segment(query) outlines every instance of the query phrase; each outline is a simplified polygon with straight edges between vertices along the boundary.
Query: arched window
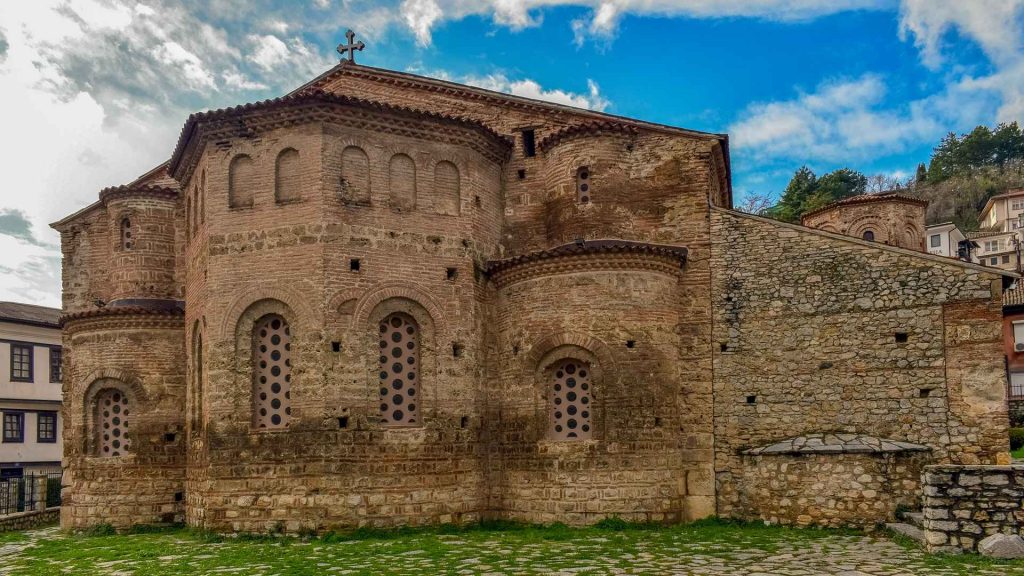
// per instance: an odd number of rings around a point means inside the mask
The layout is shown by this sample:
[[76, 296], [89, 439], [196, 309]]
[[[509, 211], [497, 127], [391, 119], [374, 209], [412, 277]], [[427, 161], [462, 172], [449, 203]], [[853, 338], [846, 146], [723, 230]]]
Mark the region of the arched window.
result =
[[862, 238], [865, 240], [870, 241], [874, 241], [875, 239], [875, 235], [873, 231], [871, 230], [865, 230], [863, 233]]
[[191, 222], [192, 220], [191, 235], [194, 237], [199, 226], [198, 211], [198, 186], [193, 189], [191, 205], [192, 213]]
[[460, 211], [460, 176], [458, 168], [452, 162], [442, 161], [435, 166], [434, 177], [435, 194], [434, 199], [436, 211], [441, 214], [452, 215], [458, 215]]
[[234, 157], [229, 166], [229, 206], [233, 208], [249, 207], [253, 206], [255, 191], [255, 166], [253, 160], [247, 155], [241, 154]]
[[120, 241], [121, 249], [126, 251], [132, 249], [133, 243], [132, 226], [129, 218], [126, 217], [121, 220], [120, 227]]
[[390, 206], [401, 211], [410, 211], [414, 209], [416, 204], [416, 169], [412, 158], [404, 154], [396, 154], [391, 158], [389, 168], [389, 180]]
[[367, 155], [361, 148], [354, 146], [348, 146], [343, 150], [341, 160], [341, 200], [347, 204], [370, 205], [371, 201], [370, 192], [370, 180], [369, 161]]
[[203, 427], [204, 415], [204, 411], [203, 407], [204, 397], [203, 387], [204, 381], [203, 350], [203, 341], [201, 333], [197, 331], [195, 333], [195, 341], [193, 353], [193, 380], [191, 410], [191, 430], [193, 434], [198, 434]]
[[585, 204], [590, 201], [590, 168], [585, 166], [581, 166], [576, 169], [576, 200], [581, 204]]
[[383, 423], [394, 426], [406, 426], [418, 424], [420, 382], [419, 367], [419, 327], [413, 318], [405, 314], [396, 313], [388, 316], [381, 321], [379, 327], [379, 382], [380, 410]]
[[120, 389], [107, 389], [102, 391], [96, 396], [94, 421], [96, 425], [96, 437], [97, 457], [116, 457], [128, 454], [131, 445], [129, 430], [130, 404], [126, 395]]
[[592, 437], [592, 401], [591, 370], [589, 364], [575, 359], [567, 359], [556, 364], [552, 371], [549, 411], [550, 415], [549, 437], [554, 440], [584, 440]]
[[283, 428], [288, 427], [291, 415], [290, 398], [290, 388], [292, 369], [291, 356], [291, 346], [292, 338], [289, 325], [283, 317], [271, 313], [257, 321], [254, 327], [253, 340], [253, 412], [252, 423], [255, 428], [266, 429]]
[[298, 151], [292, 148], [287, 148], [279, 153], [276, 160], [275, 183], [275, 201], [279, 203], [293, 201], [301, 199], [300, 172], [300, 159]]
[[192, 220], [193, 217], [192, 212], [192, 199], [191, 195], [185, 195], [185, 205], [186, 227], [186, 239], [191, 238], [194, 224]]

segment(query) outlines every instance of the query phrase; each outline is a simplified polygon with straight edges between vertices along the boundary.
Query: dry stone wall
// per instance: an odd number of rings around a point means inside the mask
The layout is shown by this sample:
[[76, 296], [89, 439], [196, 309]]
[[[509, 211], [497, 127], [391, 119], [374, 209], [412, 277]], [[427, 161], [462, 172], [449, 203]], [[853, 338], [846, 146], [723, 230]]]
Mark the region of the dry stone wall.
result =
[[928, 446], [935, 462], [994, 463], [1007, 444], [1004, 371], [1000, 368], [1000, 277], [978, 267], [962, 266], [927, 257], [746, 215], [712, 209], [715, 413], [716, 461], [719, 513], [740, 516], [748, 514], [750, 462], [745, 462], [742, 450], [809, 433], [833, 432], [889, 438]]
[[938, 552], [977, 551], [978, 543], [987, 536], [1000, 533], [1024, 535], [1024, 465], [1009, 466], [927, 466], [923, 475], [923, 508], [925, 539], [928, 550]]

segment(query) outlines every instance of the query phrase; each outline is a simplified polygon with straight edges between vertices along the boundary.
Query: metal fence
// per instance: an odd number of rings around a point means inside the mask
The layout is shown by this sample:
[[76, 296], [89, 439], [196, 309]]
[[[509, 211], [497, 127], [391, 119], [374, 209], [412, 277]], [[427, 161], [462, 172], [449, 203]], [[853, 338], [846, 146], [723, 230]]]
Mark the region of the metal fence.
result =
[[61, 505], [61, 486], [62, 472], [31, 474], [18, 478], [8, 478], [0, 480], [0, 515], [48, 508]]

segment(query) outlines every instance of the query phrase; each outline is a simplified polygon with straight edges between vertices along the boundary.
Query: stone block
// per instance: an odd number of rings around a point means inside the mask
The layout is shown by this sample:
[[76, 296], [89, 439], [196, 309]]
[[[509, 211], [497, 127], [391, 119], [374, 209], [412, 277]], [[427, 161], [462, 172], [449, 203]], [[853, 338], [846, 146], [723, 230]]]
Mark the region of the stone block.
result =
[[1020, 559], [1024, 558], [1024, 539], [1019, 535], [997, 534], [993, 534], [981, 540], [978, 544], [978, 552], [984, 556], [1003, 559]]

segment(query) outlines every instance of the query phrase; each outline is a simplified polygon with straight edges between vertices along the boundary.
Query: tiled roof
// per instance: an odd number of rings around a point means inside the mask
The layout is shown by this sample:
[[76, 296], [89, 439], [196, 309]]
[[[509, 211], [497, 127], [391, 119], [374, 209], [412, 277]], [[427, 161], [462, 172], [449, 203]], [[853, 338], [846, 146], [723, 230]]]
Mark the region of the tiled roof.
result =
[[1002, 306], [1013, 306], [1024, 305], [1024, 286], [1021, 285], [1022, 283], [1018, 281], [1018, 286], [1002, 293]]
[[226, 108], [190, 114], [183, 127], [176, 146], [168, 165], [169, 172], [176, 176], [185, 154], [186, 147], [198, 124], [202, 122], [243, 115], [254, 112], [266, 112], [303, 104], [340, 104], [437, 120], [443, 120], [478, 130], [506, 147], [513, 146], [510, 137], [499, 134], [487, 126], [475, 120], [455, 115], [428, 111], [337, 94], [317, 89], [308, 89], [273, 99]]
[[60, 309], [13, 302], [0, 302], [0, 321], [10, 322], [38, 326], [60, 328], [59, 320], [61, 313]]
[[875, 194], [864, 194], [848, 197], [828, 204], [815, 210], [805, 213], [801, 215], [801, 220], [813, 215], [841, 206], [882, 201], [896, 201], [914, 203], [924, 206], [928, 205], [929, 201], [898, 192], [884, 192]]
[[965, 236], [969, 239], [975, 239], [991, 237], [1009, 235], [1014, 232], [994, 231], [974, 231], [965, 233]]
[[754, 455], [812, 454], [871, 453], [882, 453], [928, 451], [932, 449], [923, 445], [896, 440], [858, 434], [828, 433], [819, 433], [795, 437], [771, 444], [747, 450], [743, 454]]

